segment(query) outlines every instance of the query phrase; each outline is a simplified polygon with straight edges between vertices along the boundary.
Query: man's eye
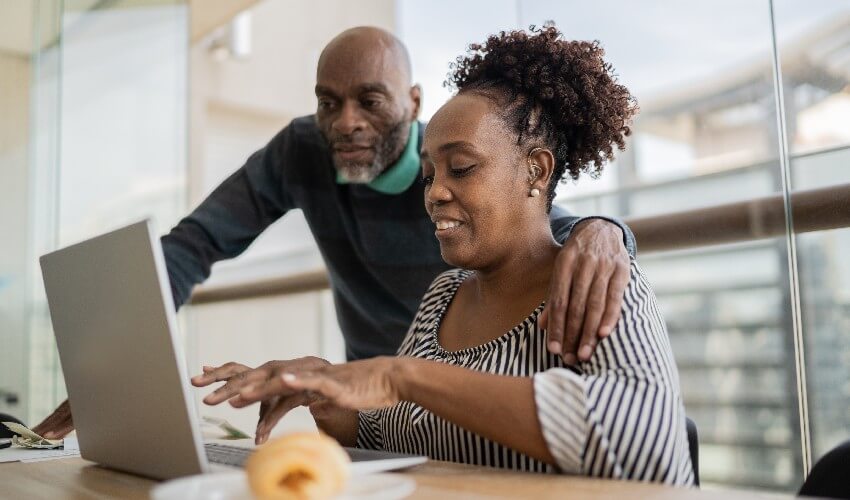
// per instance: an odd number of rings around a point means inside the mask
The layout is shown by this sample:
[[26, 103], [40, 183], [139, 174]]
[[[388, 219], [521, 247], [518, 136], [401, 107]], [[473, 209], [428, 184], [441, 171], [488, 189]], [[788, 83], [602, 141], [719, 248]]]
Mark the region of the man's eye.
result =
[[380, 100], [374, 99], [367, 99], [362, 101], [362, 105], [366, 108], [375, 108], [379, 106], [380, 106], [381, 102]]
[[327, 99], [319, 99], [318, 102], [318, 106], [320, 110], [329, 110], [333, 108], [334, 104], [333, 100]]

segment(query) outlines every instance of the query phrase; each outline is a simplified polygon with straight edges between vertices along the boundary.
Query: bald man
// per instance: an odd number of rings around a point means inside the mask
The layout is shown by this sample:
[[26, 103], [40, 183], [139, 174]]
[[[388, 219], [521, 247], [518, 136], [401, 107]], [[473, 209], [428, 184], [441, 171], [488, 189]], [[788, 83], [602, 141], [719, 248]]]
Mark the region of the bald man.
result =
[[[326, 46], [319, 59], [315, 90], [318, 102], [316, 114], [295, 119], [226, 180], [162, 240], [175, 305], [179, 307], [189, 298], [193, 286], [208, 278], [213, 263], [240, 255], [268, 226], [292, 209], [302, 209], [328, 270], [338, 319], [349, 360], [395, 354], [414, 316], [424, 292], [435, 277], [449, 267], [442, 260], [432, 221], [425, 212], [423, 183], [417, 181], [420, 171], [419, 152], [424, 124], [418, 121], [421, 99], [421, 88], [412, 84], [411, 67], [406, 48], [394, 35], [376, 28], [362, 27], [343, 31]], [[626, 227], [602, 218], [579, 219], [554, 206], [551, 214], [553, 234], [563, 245], [547, 308], [551, 349], [574, 361], [576, 356], [588, 360], [599, 338], [612, 330], [619, 316], [622, 298], [629, 275], [629, 253], [634, 253], [633, 237]], [[34, 430], [47, 437], [59, 437], [73, 429], [70, 410], [66, 402]], [[247, 367], [231, 363], [192, 380], [199, 386], [226, 379]], [[261, 415], [276, 407], [274, 418], [267, 418], [263, 434], [296, 402], [277, 402], [261, 407]], [[301, 335], [282, 325], [269, 335]], [[240, 386], [231, 383], [217, 392], [223, 397]]]

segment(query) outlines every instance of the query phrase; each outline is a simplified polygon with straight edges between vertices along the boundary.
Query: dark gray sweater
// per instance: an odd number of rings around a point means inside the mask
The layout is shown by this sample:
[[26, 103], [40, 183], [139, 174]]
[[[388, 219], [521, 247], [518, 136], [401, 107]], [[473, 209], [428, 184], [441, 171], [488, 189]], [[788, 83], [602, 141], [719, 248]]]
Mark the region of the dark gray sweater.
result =
[[[450, 267], [442, 261], [433, 225], [424, 208], [423, 183], [416, 182], [403, 193], [395, 195], [382, 194], [364, 185], [337, 183], [330, 152], [312, 115], [295, 119], [226, 180], [188, 216], [161, 239], [176, 307], [187, 301], [193, 286], [207, 279], [214, 262], [241, 254], [264, 229], [290, 210], [301, 208], [315, 238], [328, 270], [339, 323], [345, 339], [348, 359], [357, 359], [394, 354], [412, 321], [424, 293], [434, 278]], [[579, 219], [554, 206], [551, 216], [553, 233], [558, 241], [563, 242]], [[623, 228], [629, 252], [634, 255], [634, 238], [626, 226], [616, 221]], [[420, 123], [420, 145], [424, 125]]]

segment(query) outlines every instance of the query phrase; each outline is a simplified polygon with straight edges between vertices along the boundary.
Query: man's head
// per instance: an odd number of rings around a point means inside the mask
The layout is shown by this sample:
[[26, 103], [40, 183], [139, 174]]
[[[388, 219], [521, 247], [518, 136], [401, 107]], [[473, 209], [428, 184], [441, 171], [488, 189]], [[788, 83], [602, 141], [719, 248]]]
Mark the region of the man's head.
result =
[[350, 182], [369, 183], [399, 159], [406, 146], [411, 124], [418, 117], [421, 95], [419, 87], [411, 85], [411, 66], [406, 48], [395, 36], [379, 28], [360, 27], [346, 30], [332, 40], [324, 49], [318, 62], [316, 93], [318, 101], [317, 122], [332, 151], [334, 165], [341, 176]]

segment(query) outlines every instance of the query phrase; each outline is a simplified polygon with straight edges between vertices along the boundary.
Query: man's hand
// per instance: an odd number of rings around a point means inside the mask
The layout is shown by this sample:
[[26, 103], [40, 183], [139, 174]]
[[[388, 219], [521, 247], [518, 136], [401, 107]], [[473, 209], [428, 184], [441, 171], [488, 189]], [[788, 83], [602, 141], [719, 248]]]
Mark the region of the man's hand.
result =
[[61, 439], [74, 430], [74, 426], [69, 401], [66, 399], [53, 413], [32, 429], [36, 433], [48, 439]]
[[309, 405], [312, 400], [303, 393], [291, 391], [287, 394], [271, 394], [267, 397], [245, 402], [241, 401], [239, 394], [244, 388], [265, 384], [268, 380], [278, 379], [280, 374], [290, 370], [318, 368], [329, 364], [326, 360], [315, 357], [307, 357], [293, 360], [268, 362], [255, 369], [233, 362], [217, 367], [204, 367], [204, 373], [191, 379], [193, 385], [200, 387], [223, 381], [226, 383], [205, 397], [203, 402], [210, 405], [216, 405], [228, 399], [234, 407], [243, 407], [257, 401], [261, 402], [259, 419], [255, 437], [255, 444], [263, 444], [268, 438], [271, 431], [280, 419], [291, 410], [301, 405]]
[[614, 224], [601, 219], [593, 219], [577, 225], [557, 256], [550, 286], [549, 296], [540, 320], [541, 327], [547, 330], [549, 352], [562, 355], [566, 363], [574, 364], [579, 360], [586, 361], [590, 359], [600, 339], [610, 334], [616, 326], [621, 313], [623, 297], [630, 278], [630, 259], [623, 242], [623, 231]]

